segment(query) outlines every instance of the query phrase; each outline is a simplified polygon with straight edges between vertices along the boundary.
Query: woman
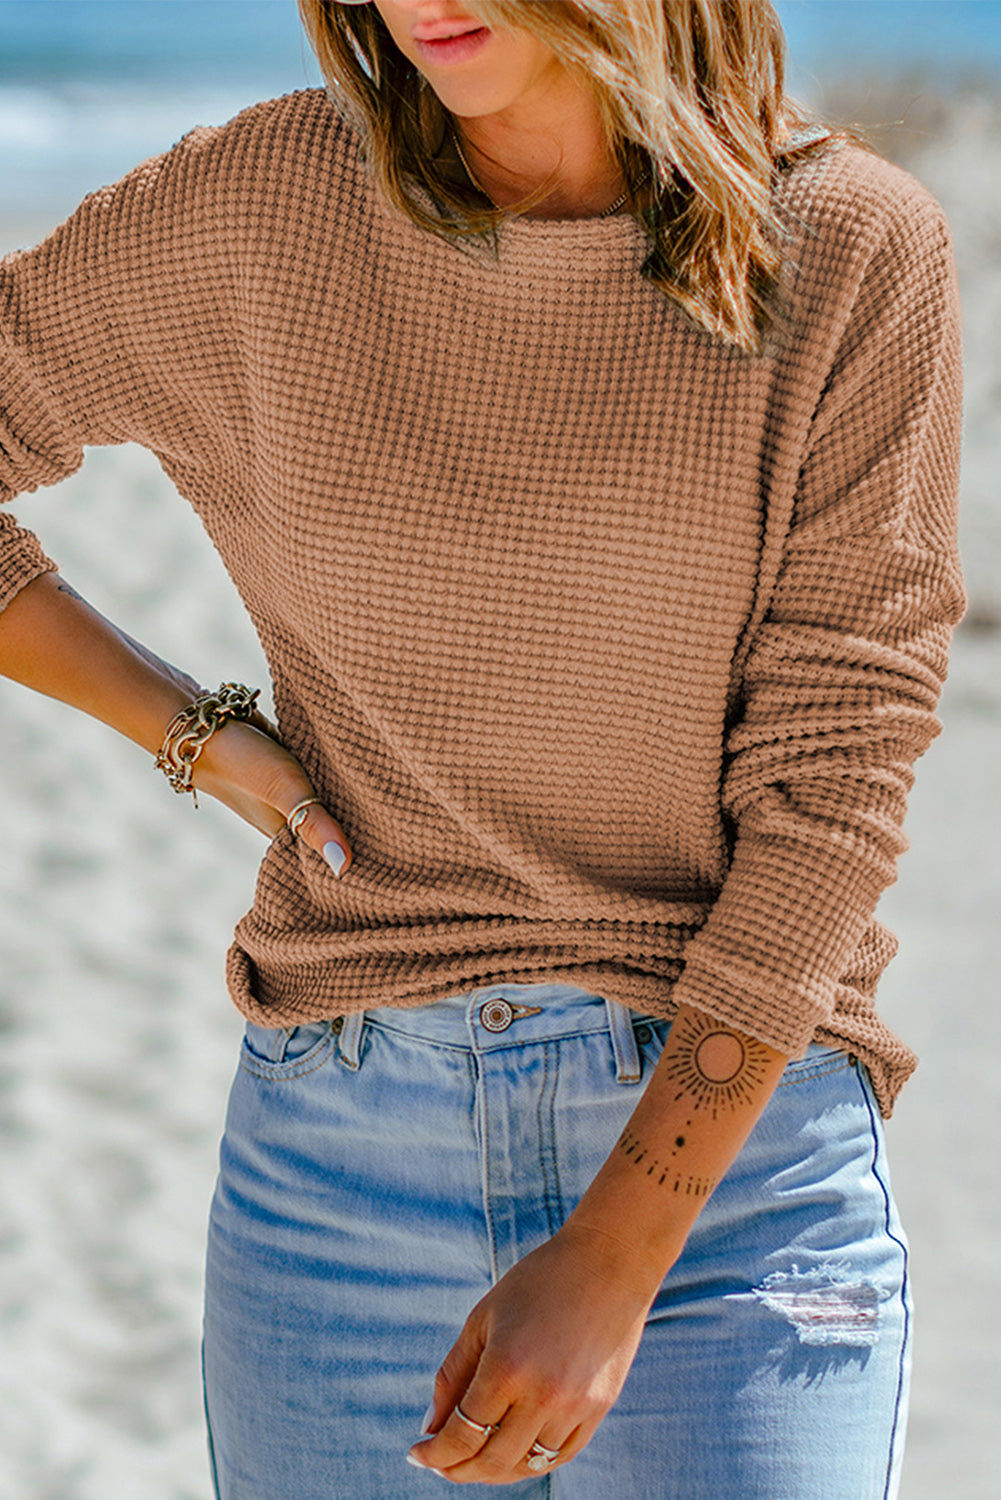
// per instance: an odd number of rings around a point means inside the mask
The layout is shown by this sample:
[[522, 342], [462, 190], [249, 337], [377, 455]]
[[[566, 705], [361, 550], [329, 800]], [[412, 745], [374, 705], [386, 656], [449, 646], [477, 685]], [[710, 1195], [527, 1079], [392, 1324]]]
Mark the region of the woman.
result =
[[476, 0], [300, 1], [328, 85], [253, 106], [96, 192], [43, 243], [0, 264], [0, 499], [64, 478], [93, 443], [143, 442], [200, 514], [257, 626], [273, 674], [277, 727], [241, 684], [210, 692], [115, 629], [65, 584], [32, 535], [4, 517], [0, 670], [97, 716], [147, 748], [178, 790], [213, 794], [270, 838], [252, 911], [238, 924], [227, 977], [248, 1026], [230, 1102], [209, 1236], [203, 1364], [214, 1481], [222, 1500], [430, 1496], [446, 1481], [506, 1487], [511, 1495], [837, 1500], [897, 1494], [906, 1415], [911, 1313], [905, 1240], [888, 1182], [882, 1124], [916, 1060], [874, 1010], [875, 983], [896, 945], [873, 911], [893, 872], [914, 762], [934, 736], [949, 639], [965, 605], [954, 534], [960, 416], [959, 320], [951, 235], [932, 196], [849, 134], [813, 127], [784, 91], [782, 30], [767, 0]]

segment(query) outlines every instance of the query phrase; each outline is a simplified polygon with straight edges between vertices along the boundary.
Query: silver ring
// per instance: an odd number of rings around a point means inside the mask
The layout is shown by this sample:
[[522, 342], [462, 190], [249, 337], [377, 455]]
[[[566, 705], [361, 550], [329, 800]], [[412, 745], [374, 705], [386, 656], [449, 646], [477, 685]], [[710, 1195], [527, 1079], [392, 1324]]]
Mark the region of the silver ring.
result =
[[551, 1450], [537, 1441], [532, 1444], [526, 1459], [527, 1467], [535, 1472], [540, 1472], [544, 1470], [560, 1456], [561, 1450]]
[[462, 1411], [460, 1406], [456, 1405], [454, 1409], [454, 1414], [469, 1427], [481, 1435], [487, 1435], [498, 1430], [498, 1426], [490, 1424], [481, 1424], [467, 1417]]
[[292, 833], [296, 833], [308, 814], [309, 806], [321, 803], [321, 799], [314, 795], [298, 803], [286, 816], [286, 823]]

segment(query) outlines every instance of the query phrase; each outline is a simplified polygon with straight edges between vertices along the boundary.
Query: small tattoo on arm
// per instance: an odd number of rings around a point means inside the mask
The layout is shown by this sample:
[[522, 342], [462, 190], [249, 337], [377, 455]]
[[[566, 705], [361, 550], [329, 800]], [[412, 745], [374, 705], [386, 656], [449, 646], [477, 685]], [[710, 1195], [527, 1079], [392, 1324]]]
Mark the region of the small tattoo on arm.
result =
[[675, 1163], [675, 1159], [686, 1143], [684, 1135], [676, 1137], [673, 1149], [666, 1151], [662, 1157], [654, 1157], [627, 1126], [618, 1141], [618, 1146], [630, 1160], [649, 1176], [656, 1178], [657, 1186], [664, 1186], [681, 1196], [696, 1197], [708, 1197], [718, 1184], [718, 1180], [681, 1171]]
[[[755, 1038], [733, 1031], [702, 1012], [684, 1012], [675, 1020], [658, 1067], [675, 1086], [674, 1103], [685, 1100], [689, 1108], [715, 1119], [753, 1101], [755, 1091], [766, 1077], [770, 1051]], [[695, 1122], [694, 1112], [677, 1131], [672, 1143], [658, 1147], [656, 1156], [627, 1125], [616, 1145], [633, 1164], [667, 1190], [685, 1197], [708, 1198], [721, 1180], [685, 1171], [683, 1154], [688, 1142], [687, 1132]]]
[[705, 1013], [680, 1016], [669, 1033], [668, 1050], [661, 1060], [661, 1066], [667, 1077], [677, 1085], [676, 1100], [690, 1098], [700, 1110], [708, 1111], [715, 1120], [721, 1112], [734, 1110], [752, 1100], [755, 1091], [765, 1078], [769, 1053], [755, 1038], [734, 1032]]
[[[121, 640], [127, 644], [138, 656], [160, 672], [165, 671], [174, 676], [182, 675], [151, 650], [112, 622], [105, 619], [105, 622]], [[57, 586], [57, 590], [71, 597], [97, 613], [93, 606], [71, 585], [60, 577]]]

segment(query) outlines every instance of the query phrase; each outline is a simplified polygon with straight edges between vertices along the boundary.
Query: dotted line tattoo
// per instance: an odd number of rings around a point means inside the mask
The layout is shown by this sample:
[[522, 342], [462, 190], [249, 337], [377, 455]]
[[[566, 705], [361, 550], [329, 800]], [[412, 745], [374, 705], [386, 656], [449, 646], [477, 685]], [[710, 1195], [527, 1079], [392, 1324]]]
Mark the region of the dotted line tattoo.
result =
[[[703, 1013], [696, 1012], [679, 1017], [671, 1028], [668, 1049], [657, 1066], [676, 1087], [674, 1102], [685, 1100], [698, 1111], [717, 1119], [722, 1112], [731, 1112], [750, 1102], [766, 1075], [770, 1052], [756, 1039], [733, 1032]], [[720, 1180], [686, 1173], [679, 1158], [686, 1146], [686, 1134], [678, 1133], [670, 1147], [659, 1147], [660, 1155], [655, 1156], [627, 1125], [617, 1144], [627, 1157], [657, 1183], [682, 1196], [708, 1198]], [[681, 1132], [693, 1126], [694, 1115], [686, 1120]]]
[[668, 1184], [676, 1194], [694, 1197], [708, 1197], [720, 1180], [678, 1172], [674, 1166], [674, 1159], [686, 1144], [685, 1136], [679, 1135], [675, 1140], [673, 1148], [664, 1160], [653, 1156], [632, 1133], [627, 1126], [618, 1142], [618, 1146], [635, 1165], [645, 1167], [647, 1177], [656, 1175], [659, 1187]]

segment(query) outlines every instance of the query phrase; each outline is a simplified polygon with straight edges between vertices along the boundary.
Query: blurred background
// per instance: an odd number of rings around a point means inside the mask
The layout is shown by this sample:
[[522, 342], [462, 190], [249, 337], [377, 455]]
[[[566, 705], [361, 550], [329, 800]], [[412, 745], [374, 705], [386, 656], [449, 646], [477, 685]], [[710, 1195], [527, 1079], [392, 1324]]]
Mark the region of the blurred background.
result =
[[[8, 1500], [208, 1500], [198, 1365], [203, 1238], [225, 1101], [242, 1027], [223, 985], [222, 960], [233, 925], [250, 902], [263, 840], [207, 798], [196, 815], [132, 744], [59, 705], [0, 681], [0, 1423], [0, 1493]], [[907, 825], [912, 845], [878, 911], [902, 942], [880, 990], [883, 1013], [922, 1058], [887, 1128], [896, 1193], [910, 1237], [917, 1317], [911, 1421], [901, 1500], [994, 1500], [998, 1493], [996, 1392], [1001, 1388], [996, 1253], [1001, 1231], [995, 1149], [999, 1096], [999, 728], [1001, 724], [1001, 370], [1001, 5], [987, 0], [783, 0], [791, 92], [832, 118], [861, 125], [881, 151], [926, 183], [953, 223], [964, 305], [967, 385], [961, 540], [972, 606], [957, 635], [940, 712], [945, 731], [919, 764]], [[91, 191], [173, 144], [192, 125], [222, 123], [250, 102], [323, 82], [290, 0], [0, 0], [0, 254], [36, 243]], [[267, 682], [258, 643], [211, 545], [148, 451], [132, 446], [90, 450], [82, 471], [62, 484], [19, 499], [15, 508], [81, 591], [125, 629], [206, 681]]]

